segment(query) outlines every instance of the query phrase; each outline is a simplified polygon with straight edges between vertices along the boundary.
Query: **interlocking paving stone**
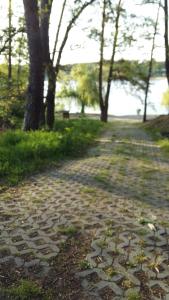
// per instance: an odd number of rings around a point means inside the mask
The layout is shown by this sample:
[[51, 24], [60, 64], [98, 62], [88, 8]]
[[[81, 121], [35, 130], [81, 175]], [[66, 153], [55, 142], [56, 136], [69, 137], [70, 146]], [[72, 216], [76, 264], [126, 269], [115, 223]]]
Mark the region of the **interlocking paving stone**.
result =
[[[20, 187], [3, 192], [0, 196], [0, 264], [10, 263], [25, 270], [25, 274], [29, 275], [33, 271], [35, 276], [42, 278], [47, 275], [50, 269], [50, 261], [58, 255], [61, 246], [69, 238], [65, 231], [73, 226], [85, 234], [92, 233], [91, 249], [85, 256], [90, 265], [90, 269], [73, 274], [80, 279], [88, 299], [105, 299], [103, 295], [107, 293], [113, 295], [106, 299], [127, 299], [129, 291], [139, 291], [141, 282], [138, 273], [143, 272], [148, 275], [147, 285], [151, 291], [158, 285], [165, 295], [165, 299], [169, 299], [169, 214], [168, 159], [164, 157], [159, 147], [154, 144], [143, 130], [131, 124], [118, 123], [108, 130], [100, 139], [96, 147], [89, 150], [87, 156], [82, 158], [65, 162], [61, 167], [32, 177]], [[147, 223], [155, 223], [155, 232], [148, 227]], [[161, 295], [152, 294], [152, 299], [161, 299]], [[129, 287], [123, 284], [127, 279]], [[159, 275], [155, 268], [159, 269]]]

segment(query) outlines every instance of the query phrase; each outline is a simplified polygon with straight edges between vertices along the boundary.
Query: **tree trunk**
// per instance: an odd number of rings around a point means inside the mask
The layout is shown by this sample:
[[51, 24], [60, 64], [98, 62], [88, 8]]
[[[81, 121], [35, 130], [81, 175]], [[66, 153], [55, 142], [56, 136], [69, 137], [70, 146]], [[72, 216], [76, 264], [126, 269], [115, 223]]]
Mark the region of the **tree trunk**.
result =
[[[55, 105], [55, 95], [57, 78], [59, 71], [60, 67], [60, 63], [63, 50], [67, 41], [69, 34], [76, 21], [84, 10], [91, 4], [95, 2], [97, 0], [90, 0], [87, 2], [85, 2], [73, 16], [69, 23], [67, 27], [62, 41], [58, 52], [58, 55], [55, 67], [51, 66], [53, 65], [51, 63], [50, 66], [48, 70], [49, 81], [48, 84], [48, 89], [46, 101], [47, 107], [47, 124], [50, 129], [52, 129], [54, 123], [55, 111], [54, 113]], [[58, 37], [59, 36], [56, 36], [56, 42]], [[57, 35], [59, 34], [57, 31]], [[62, 21], [62, 16], [61, 19]]]
[[85, 114], [85, 105], [82, 101], [81, 110], [81, 114]]
[[59, 36], [62, 23], [63, 16], [65, 9], [67, 0], [64, 0], [62, 7], [61, 13], [58, 26], [55, 39], [54, 47], [53, 52], [52, 59], [53, 65], [54, 63], [55, 57], [57, 45], [58, 44], [58, 40]]
[[108, 108], [104, 106], [101, 108], [101, 116], [100, 120], [103, 122], [107, 122], [108, 118]]
[[104, 0], [103, 3], [102, 17], [101, 34], [100, 51], [99, 71], [99, 99], [101, 114], [100, 119], [105, 122], [105, 114], [104, 104], [103, 95], [103, 69], [104, 51], [104, 36], [105, 28], [106, 10], [106, 0]]
[[[48, 89], [46, 101], [47, 109], [47, 124], [50, 129], [52, 129], [54, 123], [55, 111], [54, 113], [55, 105], [55, 96], [57, 77], [59, 72], [61, 56], [69, 35], [69, 33], [75, 23], [75, 22], [84, 10], [86, 7], [95, 2], [95, 0], [90, 0], [87, 2], [85, 2], [73, 16], [69, 23], [67, 27], [62, 41], [60, 46], [56, 63], [55, 67], [53, 67], [54, 60], [55, 48], [54, 49], [53, 54], [52, 61], [49, 65], [48, 72]], [[59, 27], [56, 35], [55, 46], [56, 47], [61, 24], [64, 10], [65, 9], [66, 1], [64, 1], [63, 5], [60, 19], [59, 23]]]
[[[43, 11], [48, 2], [48, 4], [49, 8], [41, 19], [41, 35], [44, 46], [44, 50], [43, 53], [45, 65], [48, 81], [48, 87], [45, 106], [44, 105], [44, 110], [42, 116], [42, 120], [45, 120], [47, 125], [49, 129], [52, 129], [54, 124], [55, 116], [55, 101], [56, 83], [57, 77], [60, 61], [61, 55], [58, 62], [54, 68], [54, 61], [56, 50], [59, 35], [63, 16], [67, 0], [64, 0], [58, 27], [55, 40], [54, 48], [52, 57], [52, 61], [50, 58], [49, 39], [49, 21], [53, 0], [52, 1], [46, 0], [41, 0], [41, 7], [42, 11]], [[45, 45], [46, 45], [48, 46], [46, 48]]]
[[156, 20], [154, 28], [154, 32], [153, 37], [152, 46], [150, 58], [148, 72], [147, 80], [146, 85], [145, 96], [144, 105], [143, 122], [143, 123], [147, 121], [147, 102], [149, 89], [150, 83], [150, 79], [152, 74], [153, 62], [153, 56], [155, 45], [155, 38], [156, 38], [158, 22], [159, 18], [159, 14], [161, 2], [159, 2], [159, 4], [157, 14]]
[[48, 65], [48, 88], [46, 100], [46, 110], [47, 108], [46, 114], [47, 114], [46, 118], [46, 122], [49, 129], [52, 129], [54, 124], [55, 116], [55, 101], [56, 83], [56, 78], [57, 76], [54, 68], [52, 64], [52, 62], [49, 67]]
[[[54, 47], [53, 52], [52, 59], [51, 61], [49, 56], [49, 59], [50, 61], [48, 65], [47, 76], [48, 74], [48, 88], [46, 100], [46, 122], [49, 129], [52, 129], [54, 124], [55, 116], [55, 99], [56, 85], [57, 77], [59, 69], [60, 60], [61, 58], [61, 53], [58, 60], [57, 61], [55, 68], [54, 66], [54, 62], [56, 51], [57, 44], [62, 22], [64, 12], [67, 0], [64, 0], [60, 17], [59, 22], [59, 23], [56, 35]], [[49, 44], [49, 38], [48, 40], [48, 46]], [[49, 51], [49, 55], [50, 57], [50, 53]], [[41, 0], [43, 1], [45, 0]]]
[[44, 100], [41, 107], [40, 116], [39, 126], [41, 127], [41, 128], [45, 126], [46, 122], [46, 103]]
[[8, 53], [8, 82], [9, 88], [11, 87], [12, 75], [12, 0], [9, 0], [8, 15], [9, 26], [8, 31], [9, 38]]
[[35, 0], [29, 1], [31, 0], [23, 0], [25, 13], [26, 27], [28, 39], [29, 58], [30, 62], [29, 73], [29, 82], [27, 96], [27, 102], [24, 123], [24, 130], [35, 130], [39, 129], [40, 115], [42, 109], [43, 101], [43, 88], [44, 84], [43, 67], [42, 48], [39, 24], [38, 11], [37, 1]]
[[164, 7], [165, 23], [165, 32], [164, 36], [165, 40], [165, 59], [166, 75], [168, 83], [169, 86], [169, 43], [168, 28], [168, 24], [169, 26], [168, 21], [168, 0], [164, 0]]
[[40, 30], [42, 45], [43, 59], [45, 67], [47, 67], [47, 65], [50, 61], [50, 56], [49, 39], [49, 24], [51, 12], [53, 0], [41, 0], [41, 4], [40, 21]]
[[[41, 0], [41, 4], [40, 23], [40, 29], [42, 45], [43, 61], [43, 67], [44, 75], [46, 72], [48, 83], [49, 86], [49, 78], [50, 74], [47, 74], [51, 71], [49, 71], [51, 62], [50, 60], [50, 56], [49, 37], [49, 24], [52, 6], [53, 0]], [[40, 122], [41, 126], [44, 126], [46, 123], [46, 114], [47, 102], [45, 98], [42, 99], [44, 99], [42, 109], [40, 116]]]
[[144, 104], [144, 109], [143, 118], [143, 122], [144, 124], [147, 120], [147, 96], [146, 96]]
[[[113, 46], [111, 58], [110, 63], [109, 72], [107, 82], [107, 88], [105, 98], [105, 109], [107, 112], [108, 115], [108, 109], [109, 99], [109, 98], [111, 86], [113, 70], [114, 68], [115, 57], [117, 46], [119, 31], [119, 22], [121, 11], [121, 0], [119, 0], [119, 2], [117, 8], [117, 13], [115, 21], [115, 30]], [[108, 118], [108, 116], [107, 116], [107, 120]]]
[[22, 74], [21, 76], [22, 66], [21, 67], [22, 59], [22, 54], [23, 42], [24, 34], [22, 31], [21, 37], [19, 41], [18, 57], [17, 75], [17, 85], [18, 95], [20, 98], [21, 94], [21, 89], [20, 91], [21, 85], [21, 78]]

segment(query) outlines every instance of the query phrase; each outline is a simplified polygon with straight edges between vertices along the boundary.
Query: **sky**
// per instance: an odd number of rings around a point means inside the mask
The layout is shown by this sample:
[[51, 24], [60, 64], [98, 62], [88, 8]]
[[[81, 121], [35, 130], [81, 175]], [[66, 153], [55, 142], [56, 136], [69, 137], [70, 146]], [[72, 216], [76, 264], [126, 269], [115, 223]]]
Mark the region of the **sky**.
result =
[[[99, 28], [101, 24], [101, 17], [98, 11], [95, 10], [95, 8], [87, 8], [85, 12], [81, 16], [77, 26], [74, 27], [71, 33], [66, 47], [62, 57], [62, 63], [90, 62], [94, 61], [98, 61], [99, 57], [99, 44], [86, 37], [87, 31], [83, 29], [86, 25], [86, 21], [91, 14], [93, 20], [92, 25], [94, 24], [95, 27]], [[136, 59], [141, 60], [148, 59], [150, 55], [151, 46], [151, 42], [147, 42], [142, 40], [135, 44], [130, 48], [126, 48], [126, 50], [120, 53], [116, 53], [116, 59], [124, 58], [129, 59]], [[157, 6], [151, 5], [146, 5], [142, 6], [138, 4], [138, 1], [132, 0], [123, 0], [124, 6], [127, 10], [141, 18], [142, 17], [149, 17], [156, 18], [157, 10]], [[159, 61], [164, 60], [164, 46], [163, 18], [163, 12], [161, 9], [160, 15], [159, 30], [161, 34], [157, 36], [156, 41], [157, 47], [154, 53], [154, 58]], [[51, 19], [51, 28], [50, 32], [51, 42], [51, 46], [53, 43], [56, 20], [55, 12], [57, 11], [58, 1], [54, 0], [53, 9], [53, 13]], [[111, 48], [105, 50], [105, 58], [109, 59], [111, 55]], [[81, 48], [71, 47], [73, 43], [75, 45], [81, 44]], [[70, 49], [75, 48], [75, 51]], [[142, 19], [139, 21], [142, 22]]]
[[[100, 12], [94, 7], [88, 7], [83, 13], [71, 32], [66, 46], [63, 53], [62, 58], [62, 64], [74, 63], [83, 62], [89, 62], [98, 61], [99, 57], [99, 44], [92, 40], [87, 37], [87, 33], [89, 33], [89, 31], [86, 24], [86, 20], [92, 19], [91, 25], [100, 28], [101, 24], [101, 19]], [[150, 55], [150, 51], [151, 43], [138, 39], [140, 40], [131, 47], [130, 48], [126, 47], [126, 50], [116, 54], [116, 59], [124, 58], [129, 59], [136, 59], [141, 60], [148, 59]], [[139, 5], [138, 0], [123, 0], [124, 6], [127, 10], [141, 18], [142, 17], [150, 17], [155, 18], [157, 11], [157, 6], [151, 5], [145, 5], [143, 6]], [[63, 0], [54, 0], [51, 18], [50, 33], [50, 37], [51, 53], [52, 51], [55, 37], [60, 13]], [[164, 60], [164, 41], [163, 34], [164, 36], [163, 27], [163, 12], [161, 9], [159, 30], [161, 34], [157, 36], [156, 41], [157, 47], [154, 53], [154, 58], [159, 61]], [[4, 28], [8, 25], [7, 14], [8, 1], [0, 0], [0, 28]], [[18, 14], [23, 15], [23, 0], [13, 0], [14, 17], [13, 18], [14, 26], [17, 25], [17, 18]], [[69, 9], [71, 8], [71, 4], [73, 0], [68, 1], [70, 4], [64, 16], [64, 20], [68, 20], [70, 17]], [[105, 51], [105, 58], [109, 59], [112, 50], [108, 47]], [[60, 41], [64, 33], [65, 27], [67, 23], [65, 21], [60, 37]]]

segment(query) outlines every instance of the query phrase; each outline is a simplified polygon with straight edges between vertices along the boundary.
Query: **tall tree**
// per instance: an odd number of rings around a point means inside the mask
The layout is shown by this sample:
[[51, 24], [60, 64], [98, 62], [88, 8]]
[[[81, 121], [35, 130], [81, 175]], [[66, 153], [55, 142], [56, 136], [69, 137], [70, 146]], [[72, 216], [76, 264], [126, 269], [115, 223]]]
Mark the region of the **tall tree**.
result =
[[[27, 41], [25, 34], [25, 30], [18, 34], [18, 35], [15, 41], [16, 48], [15, 49], [15, 58], [17, 61], [17, 72], [16, 76], [17, 82], [18, 96], [20, 97], [22, 93], [21, 94], [21, 90], [23, 79], [24, 78], [22, 72], [25, 68], [23, 65], [23, 61], [26, 62], [28, 61]], [[23, 17], [20, 17], [18, 20], [18, 24], [20, 29], [26, 27], [24, 26], [25, 22], [25, 21]]]
[[56, 53], [56, 49], [58, 42], [59, 35], [62, 23], [64, 13], [67, 1], [68, 0], [64, 0], [61, 11], [59, 22], [56, 34], [54, 46], [52, 58], [53, 65], [54, 63]]
[[9, 39], [8, 48], [8, 81], [9, 87], [11, 86], [12, 76], [12, 0], [9, 0], [8, 7], [8, 41]]
[[[69, 36], [69, 34], [73, 27], [75, 23], [82, 13], [89, 5], [93, 4], [96, 0], [88, 0], [81, 4], [81, 1], [73, 1], [78, 4], [78, 8], [72, 10], [72, 17], [68, 24], [64, 34], [60, 45], [58, 51], [58, 55], [56, 59], [56, 63], [49, 69], [50, 73], [48, 73], [48, 89], [46, 101], [47, 107], [47, 124], [49, 128], [52, 128], [54, 123], [54, 119], [55, 99], [56, 83], [60, 67], [60, 63], [63, 51]], [[61, 17], [60, 20], [61, 20], [63, 16], [63, 12], [65, 8], [65, 3], [64, 1], [63, 6], [61, 13]], [[56, 44], [57, 42], [59, 33], [57, 30], [56, 39]], [[54, 64], [54, 59], [55, 55], [53, 58], [53, 62]], [[57, 28], [60, 28], [60, 24], [59, 27]]]
[[159, 19], [159, 15], [161, 3], [161, 1], [159, 1], [157, 12], [156, 21], [155, 19], [154, 27], [154, 31], [152, 41], [152, 45], [151, 49], [150, 58], [148, 66], [148, 72], [146, 81], [145, 94], [144, 105], [143, 122], [146, 122], [147, 120], [147, 103], [148, 95], [150, 84], [150, 80], [152, 75], [153, 63], [153, 57], [155, 46], [155, 39], [156, 39], [158, 23]]
[[[53, 69], [53, 65], [52, 61], [50, 57], [50, 52], [49, 37], [49, 33], [50, 17], [52, 8], [53, 0], [41, 0], [40, 3], [40, 29], [42, 45], [43, 60], [43, 64], [44, 78], [46, 77], [48, 78]], [[44, 125], [46, 121], [45, 118], [45, 112], [46, 104], [44, 100], [43, 103], [41, 112], [41, 116], [40, 121], [42, 125]]]
[[99, 72], [99, 97], [101, 113], [101, 119], [102, 121], [107, 120], [106, 113], [106, 108], [104, 104], [103, 93], [103, 68], [104, 52], [105, 32], [106, 13], [106, 7], [107, 1], [105, 0], [103, 1], [102, 16], [102, 24], [101, 28], [100, 43], [100, 55]]
[[[48, 80], [48, 88], [45, 106], [46, 110], [47, 108], [46, 117], [46, 122], [49, 128], [52, 128], [54, 123], [54, 112], [55, 102], [54, 104], [55, 99], [56, 83], [57, 77], [55, 65], [54, 65], [56, 53], [56, 49], [58, 42], [58, 40], [62, 23], [64, 13], [67, 1], [68, 0], [64, 0], [63, 3], [60, 16], [57, 30], [55, 40], [53, 52], [52, 57], [52, 59], [49, 59], [48, 70], [47, 74]], [[45, 110], [44, 112], [44, 118], [45, 116]], [[50, 58], [50, 53], [49, 56]]]
[[118, 44], [119, 26], [119, 22], [122, 10], [121, 3], [122, 5], [122, 0], [119, 0], [116, 8], [115, 25], [114, 38], [113, 42], [111, 58], [110, 58], [108, 75], [106, 83], [106, 91], [104, 96], [103, 79], [103, 70], [104, 56], [105, 36], [105, 27], [107, 19], [106, 11], [107, 7], [111, 6], [110, 7], [111, 13], [113, 13], [113, 9], [110, 2], [106, 0], [103, 1], [102, 16], [102, 22], [100, 38], [100, 53], [99, 74], [99, 95], [100, 101], [101, 117], [101, 121], [106, 122], [107, 122], [108, 116], [108, 106], [110, 91], [112, 79], [113, 69], [114, 68], [115, 56]]
[[42, 109], [43, 101], [43, 88], [44, 84], [43, 67], [43, 62], [42, 47], [40, 30], [39, 21], [39, 17], [38, 4], [37, 0], [23, 0], [24, 6], [26, 25], [28, 40], [29, 58], [30, 62], [29, 71], [29, 82], [27, 94], [27, 102], [25, 115], [24, 122], [24, 130], [35, 130], [39, 128], [40, 114]]
[[169, 86], [169, 38], [168, 25], [169, 27], [168, 20], [168, 0], [164, 0], [164, 8], [165, 24], [165, 32], [164, 36], [165, 42], [165, 59], [166, 75], [168, 83]]

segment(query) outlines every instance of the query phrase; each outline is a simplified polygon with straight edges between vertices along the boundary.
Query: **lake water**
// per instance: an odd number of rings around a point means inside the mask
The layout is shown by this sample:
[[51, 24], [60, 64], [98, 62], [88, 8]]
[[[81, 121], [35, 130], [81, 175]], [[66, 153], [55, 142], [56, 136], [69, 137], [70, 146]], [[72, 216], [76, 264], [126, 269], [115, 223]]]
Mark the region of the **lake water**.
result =
[[[112, 83], [109, 101], [109, 114], [112, 115], [122, 116], [123, 115], [136, 115], [137, 109], [141, 109], [141, 115], [143, 112], [143, 105], [138, 97], [137, 98], [136, 92], [131, 90], [129, 84], [125, 85], [118, 81]], [[166, 110], [161, 104], [162, 97], [163, 93], [167, 90], [167, 80], [164, 78], [155, 78], [151, 80], [151, 85], [148, 100], [149, 103], [147, 111], [148, 115], [162, 114], [166, 114]], [[80, 112], [80, 108], [73, 99], [64, 101], [64, 109], [68, 110], [72, 113]], [[99, 107], [94, 108], [86, 107], [85, 112], [88, 113], [100, 113]], [[144, 94], [140, 92], [139, 95], [143, 101], [144, 99]], [[63, 100], [59, 102], [63, 104]]]

